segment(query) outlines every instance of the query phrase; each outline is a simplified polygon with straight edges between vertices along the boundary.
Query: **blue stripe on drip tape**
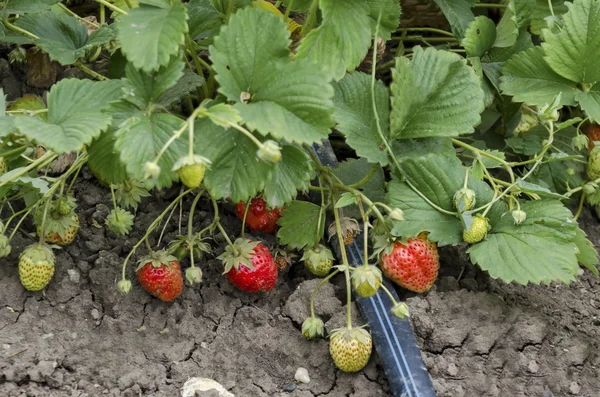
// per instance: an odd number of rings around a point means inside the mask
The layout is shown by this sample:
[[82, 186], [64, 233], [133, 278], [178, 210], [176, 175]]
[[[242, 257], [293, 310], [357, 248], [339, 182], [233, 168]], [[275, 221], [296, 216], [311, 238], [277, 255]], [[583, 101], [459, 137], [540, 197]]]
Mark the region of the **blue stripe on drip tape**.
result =
[[[394, 397], [435, 397], [436, 395], [428, 373], [421, 358], [421, 354], [409, 321], [391, 315], [392, 302], [385, 292], [381, 290], [375, 296], [368, 298], [357, 297], [356, 302], [363, 318], [369, 325], [377, 352], [383, 363], [384, 370]], [[328, 141], [324, 141], [322, 146], [312, 146], [322, 164], [334, 167], [337, 161]], [[363, 257], [356, 240], [361, 241], [358, 235], [353, 245], [347, 248], [353, 266], [363, 265]], [[397, 301], [398, 297], [392, 284], [384, 279], [384, 283]], [[333, 243], [333, 247], [339, 259], [341, 256], [338, 244]]]

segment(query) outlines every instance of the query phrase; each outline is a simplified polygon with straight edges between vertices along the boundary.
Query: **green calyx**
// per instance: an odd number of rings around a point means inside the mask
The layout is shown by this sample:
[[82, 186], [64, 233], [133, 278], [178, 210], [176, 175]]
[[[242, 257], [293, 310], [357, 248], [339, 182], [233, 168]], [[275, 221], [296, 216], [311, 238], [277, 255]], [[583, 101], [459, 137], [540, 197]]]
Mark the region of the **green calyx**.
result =
[[129, 293], [132, 288], [132, 284], [130, 280], [124, 279], [125, 280], [120, 280], [117, 284], [117, 290], [122, 293], [125, 294]]
[[219, 259], [223, 262], [224, 266], [223, 274], [227, 274], [232, 268], [238, 269], [242, 265], [250, 269], [254, 269], [252, 262], [252, 257], [254, 253], [254, 248], [260, 243], [255, 241], [251, 241], [247, 239], [237, 238], [232, 247], [228, 245], [225, 250], [217, 259]]
[[304, 321], [302, 325], [302, 334], [308, 341], [317, 337], [324, 337], [324, 323], [320, 318], [311, 316]]
[[397, 317], [401, 319], [407, 318], [409, 315], [409, 309], [407, 305], [403, 302], [397, 302], [391, 310], [392, 314]]
[[51, 248], [46, 244], [34, 243], [25, 248], [21, 254], [19, 258], [25, 258], [34, 264], [41, 263], [49, 263], [54, 265], [55, 260], [55, 256]]
[[169, 244], [168, 252], [176, 256], [180, 260], [182, 260], [189, 255], [191, 250], [194, 249], [194, 260], [201, 260], [204, 252], [210, 252], [211, 248], [210, 246], [200, 234], [196, 233], [190, 239], [187, 236], [179, 235], [173, 240]]
[[57, 199], [54, 204], [55, 207], [57, 212], [61, 215], [67, 215], [71, 213], [76, 207], [77, 206], [75, 197], [69, 196], [65, 196]]
[[147, 197], [151, 195], [141, 182], [134, 180], [126, 180], [117, 185], [113, 185], [112, 188], [115, 189], [115, 200], [120, 207], [125, 208], [131, 207], [133, 210], [137, 210], [138, 205], [141, 201], [143, 197]]
[[368, 267], [360, 266], [353, 270], [351, 278], [353, 287], [359, 296], [364, 297], [362, 298], [370, 297], [376, 294], [382, 282], [382, 275], [381, 270], [377, 267], [372, 265], [366, 266]]
[[475, 192], [471, 189], [467, 188], [462, 188], [456, 192], [453, 198], [453, 202], [455, 207], [457, 211], [462, 212], [467, 211], [473, 208], [476, 202], [476, 196]]
[[197, 284], [202, 282], [202, 277], [203, 275], [201, 269], [197, 267], [190, 267], [186, 269], [185, 274], [186, 280], [191, 284], [189, 285]]
[[366, 329], [362, 328], [349, 328], [346, 327], [333, 330], [330, 334], [330, 339], [338, 338], [342, 338], [343, 340], [348, 341], [356, 339], [360, 344], [366, 344], [370, 343], [371, 339], [371, 335]]
[[301, 259], [305, 264], [308, 269], [314, 274], [320, 277], [327, 275], [331, 269], [333, 262], [334, 258], [333, 254], [330, 249], [325, 246], [319, 243], [316, 247], [306, 250], [305, 250], [303, 255]]
[[107, 216], [106, 223], [110, 231], [114, 233], [118, 236], [124, 236], [130, 233], [133, 227], [134, 223], [134, 215], [128, 211], [118, 207], [110, 211], [109, 215]]
[[[71, 211], [65, 214], [61, 213], [59, 208], [60, 204], [58, 200], [56, 200], [49, 203], [46, 215], [46, 220], [44, 224], [45, 234], [52, 233], [56, 233], [62, 236], [65, 232], [71, 228], [79, 228], [79, 219], [76, 213], [71, 208]], [[34, 217], [34, 223], [36, 224], [39, 234], [43, 219], [45, 208], [45, 203], [41, 203], [36, 210]]]
[[138, 261], [138, 266], [136, 269], [137, 272], [139, 270], [149, 263], [151, 263], [153, 267], [157, 268], [163, 266], [168, 267], [171, 262], [178, 262], [177, 258], [170, 254], [165, 250], [155, 251], [150, 253]]

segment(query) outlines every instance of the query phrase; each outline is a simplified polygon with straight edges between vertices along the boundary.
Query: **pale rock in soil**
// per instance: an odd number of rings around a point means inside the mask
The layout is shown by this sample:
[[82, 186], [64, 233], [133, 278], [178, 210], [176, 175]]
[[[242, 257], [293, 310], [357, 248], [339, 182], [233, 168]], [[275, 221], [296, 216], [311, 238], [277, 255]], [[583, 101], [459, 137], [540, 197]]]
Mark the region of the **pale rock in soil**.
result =
[[295, 376], [295, 380], [302, 383], [309, 383], [310, 381], [308, 370], [302, 367], [299, 367], [296, 371]]

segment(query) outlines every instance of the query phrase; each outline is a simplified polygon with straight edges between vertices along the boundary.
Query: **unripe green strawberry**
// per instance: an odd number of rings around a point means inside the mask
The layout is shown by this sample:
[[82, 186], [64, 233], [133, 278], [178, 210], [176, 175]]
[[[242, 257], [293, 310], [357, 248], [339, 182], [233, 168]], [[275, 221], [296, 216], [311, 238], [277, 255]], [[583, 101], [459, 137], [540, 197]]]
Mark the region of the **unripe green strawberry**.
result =
[[309, 340], [313, 339], [317, 337], [324, 337], [324, 323], [320, 318], [311, 316], [304, 321], [302, 325], [302, 333], [305, 338]]
[[39, 291], [46, 287], [52, 278], [55, 270], [54, 265], [55, 258], [51, 248], [44, 244], [35, 243], [25, 248], [19, 258], [19, 265], [18, 265], [20, 280], [23, 286], [30, 291]]
[[71, 197], [62, 197], [58, 199], [57, 200], [55, 204], [57, 208], [56, 209], [60, 215], [67, 215], [71, 213], [75, 208], [76, 206], [76, 202], [75, 198]]
[[337, 368], [345, 372], [356, 372], [364, 368], [368, 363], [372, 350], [372, 342], [371, 335], [365, 329], [359, 328], [356, 329], [342, 328], [334, 330], [331, 334], [329, 347], [331, 356]]
[[191, 157], [189, 156], [182, 158], [176, 162], [172, 171], [176, 171], [182, 183], [187, 187], [191, 189], [199, 188], [203, 180], [207, 166], [210, 164], [210, 161], [204, 157], [197, 155]]
[[329, 274], [332, 267], [334, 258], [332, 252], [328, 248], [321, 244], [319, 244], [314, 248], [306, 250], [303, 255], [301, 259], [310, 272], [319, 277], [323, 277]]
[[382, 282], [382, 275], [381, 271], [377, 266], [369, 265], [368, 267], [360, 266], [354, 269], [351, 277], [353, 286], [358, 295], [362, 297], [370, 297], [376, 294]]
[[201, 283], [203, 275], [201, 269], [197, 267], [188, 267], [185, 272], [185, 276], [186, 280], [190, 283], [190, 285]]
[[11, 250], [11, 247], [8, 238], [4, 234], [0, 234], [0, 258], [6, 257], [10, 254]]
[[587, 168], [587, 175], [590, 180], [595, 180], [600, 178], [600, 148], [595, 148], [590, 152], [589, 156]]
[[129, 293], [132, 288], [132, 284], [130, 280], [125, 279], [121, 279], [117, 284], [117, 290], [122, 293], [125, 294]]
[[527, 217], [527, 213], [521, 210], [513, 210], [511, 213], [515, 225], [519, 225], [525, 221]]
[[472, 189], [466, 188], [462, 188], [454, 194], [453, 200], [455, 208], [460, 212], [468, 211], [468, 210], [472, 209], [476, 202], [476, 197], [475, 193]]
[[490, 229], [488, 219], [479, 214], [477, 214], [473, 219], [469, 229], [463, 231], [463, 240], [469, 244], [473, 244], [477, 243], [481, 241], [486, 237], [487, 233]]
[[6, 160], [5, 161], [4, 157], [0, 157], [0, 176], [4, 175], [8, 170], [8, 166]]

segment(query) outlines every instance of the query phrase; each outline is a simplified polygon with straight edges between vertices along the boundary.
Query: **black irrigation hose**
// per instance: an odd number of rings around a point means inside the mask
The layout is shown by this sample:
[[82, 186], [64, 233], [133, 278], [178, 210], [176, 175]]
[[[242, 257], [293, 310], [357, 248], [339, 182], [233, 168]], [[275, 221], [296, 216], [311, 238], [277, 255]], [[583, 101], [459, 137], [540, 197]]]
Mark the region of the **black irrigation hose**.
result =
[[[402, 320], [394, 316], [390, 311], [393, 305], [390, 299], [381, 288], [375, 296], [368, 298], [357, 297], [356, 302], [363, 318], [369, 326], [377, 352], [383, 363], [384, 370], [394, 397], [435, 397], [436, 395], [428, 373], [421, 358], [421, 353], [412, 330], [410, 323], [407, 319]], [[333, 167], [337, 164], [337, 159], [328, 141], [324, 141], [321, 146], [314, 145], [314, 150], [322, 164]], [[352, 266], [363, 265], [363, 259], [361, 250], [357, 242], [363, 240], [357, 235], [353, 244], [347, 248], [349, 262]], [[392, 284], [384, 279], [384, 284], [398, 301], [398, 297]], [[339, 260], [341, 256], [338, 244], [333, 243], [334, 250]]]

